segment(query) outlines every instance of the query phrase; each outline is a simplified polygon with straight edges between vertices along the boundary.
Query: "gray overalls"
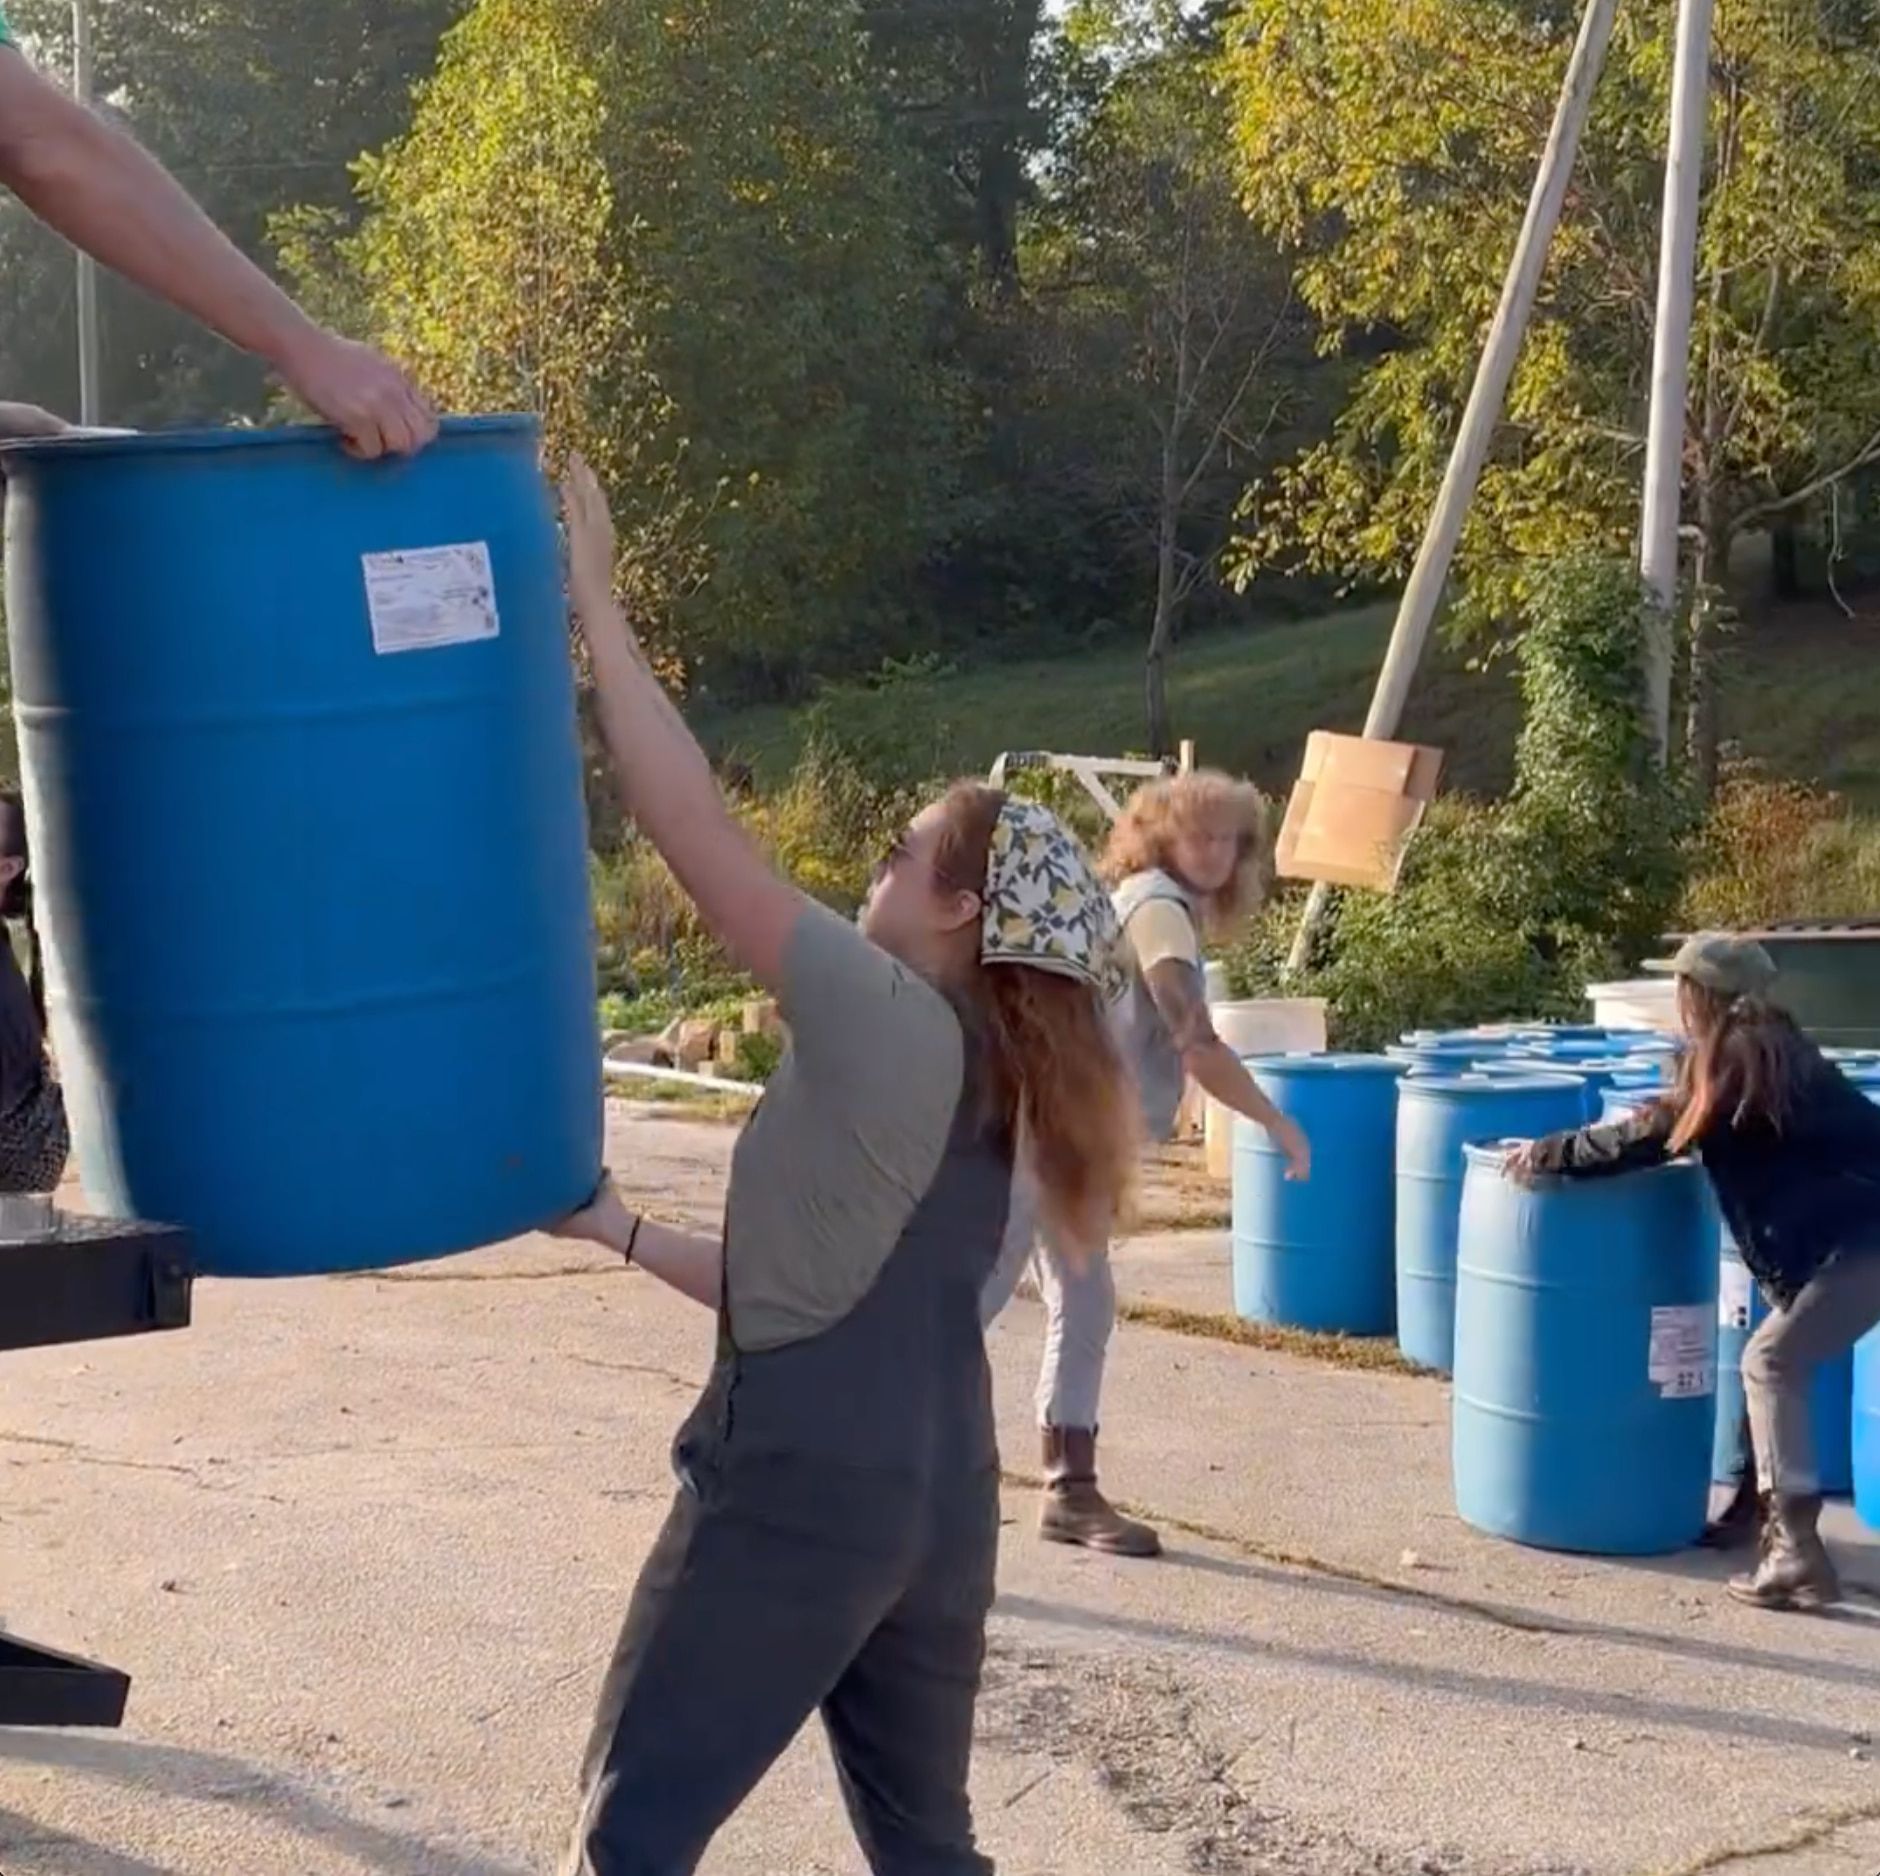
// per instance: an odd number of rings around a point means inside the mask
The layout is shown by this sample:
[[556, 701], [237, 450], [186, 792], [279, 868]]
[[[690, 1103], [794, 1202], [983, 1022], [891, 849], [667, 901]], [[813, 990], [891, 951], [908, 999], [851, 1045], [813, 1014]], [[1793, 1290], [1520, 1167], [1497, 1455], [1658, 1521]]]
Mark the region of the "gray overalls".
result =
[[[821, 1712], [855, 1830], [875, 1876], [990, 1876], [992, 1864], [975, 1850], [966, 1782], [987, 1612], [993, 1598], [1000, 1510], [997, 1449], [978, 1299], [999, 1245], [1010, 1190], [1011, 1142], [987, 1133], [969, 1070], [940, 1167], [863, 1300], [822, 1334], [755, 1353], [734, 1346], [726, 1307], [714, 1371], [674, 1445], [681, 1490], [638, 1581], [598, 1708], [572, 1869], [576, 1876], [680, 1876], [695, 1869], [713, 1835], [815, 1712]], [[737, 1263], [728, 1233], [727, 1292], [736, 1293]]]

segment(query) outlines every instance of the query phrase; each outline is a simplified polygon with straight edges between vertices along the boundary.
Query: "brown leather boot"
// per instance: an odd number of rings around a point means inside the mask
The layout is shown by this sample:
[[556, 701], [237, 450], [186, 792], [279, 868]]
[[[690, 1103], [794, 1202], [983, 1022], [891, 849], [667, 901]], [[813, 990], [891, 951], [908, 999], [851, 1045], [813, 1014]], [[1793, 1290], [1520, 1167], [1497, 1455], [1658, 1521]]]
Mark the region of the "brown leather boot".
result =
[[1726, 1588], [1734, 1599], [1759, 1608], [1782, 1610], [1819, 1610], [1840, 1601], [1840, 1581], [1816, 1527], [1823, 1504], [1818, 1493], [1805, 1496], [1777, 1495], [1770, 1501], [1761, 1558], [1754, 1574], [1732, 1578]]
[[1157, 1557], [1162, 1549], [1154, 1528], [1123, 1516], [1101, 1495], [1096, 1480], [1096, 1430], [1046, 1427], [1042, 1434], [1047, 1483], [1040, 1518], [1040, 1535], [1048, 1541], [1088, 1548], [1107, 1555], [1137, 1558]]

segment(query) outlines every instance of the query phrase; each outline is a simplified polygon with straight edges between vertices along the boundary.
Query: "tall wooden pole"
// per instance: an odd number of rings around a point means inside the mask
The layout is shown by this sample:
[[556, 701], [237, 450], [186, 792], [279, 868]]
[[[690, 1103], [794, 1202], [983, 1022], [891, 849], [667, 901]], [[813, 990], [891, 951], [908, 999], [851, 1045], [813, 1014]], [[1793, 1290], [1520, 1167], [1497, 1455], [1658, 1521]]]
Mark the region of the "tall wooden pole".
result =
[[[1521, 347], [1610, 38], [1617, 0], [1588, 0], [1519, 235], [1460, 428], [1390, 638], [1363, 731], [1366, 738], [1393, 738], [1443, 593], [1456, 548], [1502, 409], [1506, 390]], [[1305, 966], [1329, 895], [1323, 884], [1314, 886], [1289, 958], [1289, 971]]]

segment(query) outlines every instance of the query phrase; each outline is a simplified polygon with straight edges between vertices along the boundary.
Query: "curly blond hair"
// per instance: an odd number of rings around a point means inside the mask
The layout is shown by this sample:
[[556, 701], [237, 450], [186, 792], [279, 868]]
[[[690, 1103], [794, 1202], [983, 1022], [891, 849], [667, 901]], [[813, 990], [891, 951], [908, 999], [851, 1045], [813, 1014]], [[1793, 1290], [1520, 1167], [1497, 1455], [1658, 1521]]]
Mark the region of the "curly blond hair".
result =
[[1264, 903], [1272, 880], [1274, 836], [1268, 804], [1252, 784], [1215, 770], [1199, 770], [1147, 783], [1132, 795], [1110, 834], [1098, 871], [1112, 888], [1135, 874], [1156, 869], [1180, 878], [1174, 846], [1181, 833], [1199, 828], [1232, 832], [1238, 843], [1237, 865], [1225, 887], [1201, 902], [1208, 937], [1227, 937]]

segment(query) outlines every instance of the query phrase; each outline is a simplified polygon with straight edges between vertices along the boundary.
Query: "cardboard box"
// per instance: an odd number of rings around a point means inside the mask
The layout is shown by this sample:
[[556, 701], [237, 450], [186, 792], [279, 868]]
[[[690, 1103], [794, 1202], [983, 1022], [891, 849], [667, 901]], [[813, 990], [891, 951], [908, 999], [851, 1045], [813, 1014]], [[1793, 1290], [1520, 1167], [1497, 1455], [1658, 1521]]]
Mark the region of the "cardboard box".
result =
[[1300, 777], [1292, 793], [1277, 844], [1276, 865], [1280, 877], [1389, 892], [1395, 888], [1408, 842], [1436, 791], [1443, 763], [1439, 749], [1315, 730], [1308, 739]]

